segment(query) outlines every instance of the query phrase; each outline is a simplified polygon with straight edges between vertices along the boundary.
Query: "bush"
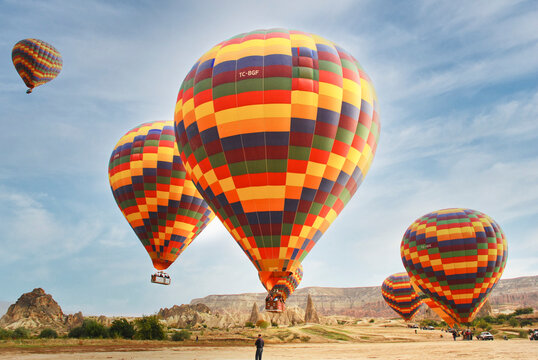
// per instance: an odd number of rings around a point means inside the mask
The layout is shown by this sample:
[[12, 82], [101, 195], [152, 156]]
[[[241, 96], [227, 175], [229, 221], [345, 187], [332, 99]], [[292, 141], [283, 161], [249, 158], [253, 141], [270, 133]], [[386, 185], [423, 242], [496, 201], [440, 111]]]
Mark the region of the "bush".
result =
[[160, 322], [157, 316], [153, 315], [154, 316], [144, 316], [140, 319], [136, 319], [135, 322], [136, 329], [135, 338], [142, 340], [164, 340], [166, 337], [163, 326]]
[[532, 307], [528, 307], [524, 308], [519, 308], [514, 311], [513, 315], [518, 316], [518, 315], [531, 314], [535, 311], [534, 310]]
[[181, 341], [188, 340], [190, 339], [192, 334], [188, 330], [184, 329], [173, 333], [172, 337], [170, 338], [174, 341]]
[[300, 339], [301, 342], [309, 342], [311, 338], [311, 337], [304, 335], [306, 336], [301, 336]]
[[252, 328], [254, 328], [255, 327], [253, 323], [249, 321], [248, 320], [245, 324], [245, 327]]
[[5, 340], [14, 338], [13, 337], [13, 331], [6, 329], [4, 329], [0, 328], [0, 340]]
[[262, 329], [267, 329], [269, 327], [270, 323], [266, 321], [263, 320], [259, 320], [256, 322], [256, 326]]
[[28, 339], [30, 336], [30, 331], [27, 329], [23, 327], [17, 327], [13, 332], [13, 339]]
[[57, 338], [58, 336], [57, 332], [54, 330], [50, 328], [44, 328], [39, 335], [39, 338]]
[[515, 318], [510, 318], [508, 322], [511, 327], [515, 327], [519, 326], [519, 321]]
[[120, 318], [122, 319], [117, 319], [113, 321], [109, 329], [110, 335], [112, 337], [120, 337], [126, 339], [132, 339], [135, 334], [135, 329], [132, 323], [128, 322], [125, 318]]
[[85, 319], [82, 326], [74, 328], [69, 332], [68, 337], [73, 338], [105, 338], [109, 337], [109, 333], [107, 328], [103, 325], [94, 320], [90, 319]]
[[376, 321], [374, 319], [370, 319], [369, 322], [369, 323], [373, 323]]

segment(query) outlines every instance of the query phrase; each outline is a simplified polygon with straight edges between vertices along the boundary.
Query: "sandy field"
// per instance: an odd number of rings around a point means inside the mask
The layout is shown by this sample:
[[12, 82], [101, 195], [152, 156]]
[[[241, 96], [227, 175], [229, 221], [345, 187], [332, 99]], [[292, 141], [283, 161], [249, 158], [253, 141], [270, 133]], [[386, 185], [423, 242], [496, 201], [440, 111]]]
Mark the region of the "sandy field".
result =
[[263, 333], [266, 343], [263, 360], [291, 359], [296, 360], [355, 359], [420, 360], [438, 360], [457, 359], [482, 360], [521, 359], [538, 360], [538, 341], [530, 341], [526, 338], [514, 338], [504, 341], [499, 334], [494, 341], [462, 341], [460, 336], [455, 342], [450, 334], [441, 330], [427, 331], [407, 328], [402, 321], [386, 320], [372, 324], [365, 321], [359, 324], [331, 326], [307, 325], [284, 328], [254, 329], [238, 329], [227, 331], [218, 330], [199, 333], [200, 342], [192, 340], [184, 342], [161, 341], [118, 340], [108, 339], [96, 340], [86, 339], [82, 340], [74, 339], [0, 341], [0, 359], [43, 360], [83, 360], [100, 359], [137, 360], [147, 359], [180, 360], [230, 360], [253, 359], [255, 353], [254, 340], [259, 332]]
[[[476, 360], [507, 359], [538, 359], [538, 343], [522, 339], [518, 340], [484, 342], [480, 341], [450, 341], [446, 340], [406, 343], [381, 343], [347, 344], [334, 343], [324, 344], [293, 344], [267, 345], [263, 354], [263, 360], [290, 359], [300, 360], [325, 359], [462, 359]], [[70, 353], [38, 354], [32, 353], [0, 352], [0, 359], [15, 359], [34, 360], [57, 359], [61, 360], [82, 359], [126, 359], [140, 360], [144, 359], [227, 360], [254, 359], [255, 347], [201, 347], [185, 346], [187, 347], [165, 348], [157, 350], [135, 351]]]

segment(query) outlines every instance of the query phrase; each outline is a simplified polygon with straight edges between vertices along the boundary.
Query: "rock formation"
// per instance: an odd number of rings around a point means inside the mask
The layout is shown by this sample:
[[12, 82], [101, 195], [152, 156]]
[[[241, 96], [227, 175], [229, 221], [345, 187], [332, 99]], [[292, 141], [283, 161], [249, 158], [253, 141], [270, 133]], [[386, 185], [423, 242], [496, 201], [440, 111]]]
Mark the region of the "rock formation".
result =
[[24, 327], [35, 332], [47, 328], [51, 328], [61, 332], [66, 332], [71, 328], [82, 324], [83, 318], [81, 313], [73, 315], [65, 315], [60, 307], [50, 294], [46, 294], [44, 290], [40, 288], [36, 288], [31, 292], [21, 295], [17, 301], [9, 307], [6, 313], [0, 320], [0, 327], [4, 327], [8, 329], [14, 329], [20, 327]]
[[305, 313], [304, 323], [320, 323], [320, 319], [315, 308], [310, 294], [309, 294], [307, 299], [307, 303]]
[[258, 321], [263, 319], [259, 312], [258, 307], [256, 303], [254, 303], [252, 309], [250, 317], [248, 321], [252, 323], [252, 324], [256, 324]]
[[[324, 316], [344, 315], [358, 318], [375, 317], [384, 317], [391, 318], [397, 316], [381, 297], [380, 285], [370, 287], [340, 288], [312, 287], [297, 289], [287, 300], [285, 305], [289, 308], [298, 307], [305, 310], [309, 294], [316, 305], [316, 309], [322, 323]], [[512, 311], [519, 307], [531, 307], [538, 308], [538, 276], [530, 276], [512, 279], [501, 279], [490, 294], [489, 299], [493, 313], [500, 310]], [[203, 303], [215, 311], [224, 311], [245, 313], [250, 314], [252, 302], [263, 303], [266, 293], [248, 293], [234, 295], [212, 295], [202, 298], [192, 300], [191, 304]]]

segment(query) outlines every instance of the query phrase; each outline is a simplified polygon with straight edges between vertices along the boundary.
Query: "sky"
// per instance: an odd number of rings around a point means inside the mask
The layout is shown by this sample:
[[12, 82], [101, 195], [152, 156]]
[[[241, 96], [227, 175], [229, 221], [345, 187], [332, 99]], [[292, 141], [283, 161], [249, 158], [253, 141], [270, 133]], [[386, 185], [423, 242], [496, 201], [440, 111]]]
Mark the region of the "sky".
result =
[[[212, 294], [232, 294], [264, 291], [251, 263], [216, 217], [169, 269], [173, 285], [160, 287], [149, 282], [153, 268], [149, 257], [116, 205], [108, 183], [108, 161], [115, 144], [124, 133], [143, 122], [172, 119], [180, 83], [197, 59], [215, 44], [237, 34], [258, 29], [281, 27], [314, 33], [335, 42], [355, 56], [372, 79], [379, 100], [381, 133], [376, 156], [368, 174], [357, 192], [303, 262], [304, 276], [300, 287], [318, 286], [339, 287], [379, 286], [387, 276], [404, 270], [398, 249], [405, 230], [416, 218], [435, 210], [452, 207], [466, 207], [486, 213], [498, 222], [507, 236], [509, 255], [503, 278], [538, 275], [538, 26], [538, 4], [534, 1], [277, 1], [54, 1], [0, 0], [0, 229], [0, 301], [13, 302], [23, 293], [39, 287], [52, 295], [66, 313], [82, 311], [84, 315], [141, 315]], [[25, 38], [38, 38], [53, 44], [62, 54], [64, 66], [58, 78], [28, 94], [13, 66], [10, 55], [14, 43]]]

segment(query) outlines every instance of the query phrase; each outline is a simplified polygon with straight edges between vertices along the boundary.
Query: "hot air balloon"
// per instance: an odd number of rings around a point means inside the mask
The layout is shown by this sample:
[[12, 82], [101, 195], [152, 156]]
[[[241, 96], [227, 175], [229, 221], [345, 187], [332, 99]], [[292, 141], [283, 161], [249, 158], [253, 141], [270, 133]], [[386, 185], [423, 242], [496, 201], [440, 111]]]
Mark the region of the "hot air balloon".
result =
[[392, 309], [397, 313], [406, 321], [411, 320], [422, 304], [422, 300], [418, 294], [414, 290], [409, 280], [408, 274], [403, 272], [391, 275], [384, 280], [381, 289], [383, 298]]
[[214, 214], [198, 192], [187, 174], [179, 156], [174, 135], [174, 126], [172, 121], [158, 121], [143, 124], [129, 131], [119, 140], [112, 153], [109, 164], [109, 179], [112, 192], [117, 204], [145, 248], [158, 272], [152, 276], [152, 282], [168, 285], [171, 279], [163, 270], [167, 269], [213, 218]]
[[39, 39], [24, 39], [15, 44], [12, 51], [12, 61], [18, 73], [28, 88], [27, 93], [31, 93], [34, 88], [50, 81], [57, 77], [62, 68], [62, 58], [58, 50], [51, 45]]
[[285, 310], [285, 301], [296, 289], [301, 281], [303, 276], [303, 270], [302, 265], [299, 265], [293, 274], [291, 274], [284, 278], [280, 276], [273, 276], [273, 273], [269, 272], [259, 272], [259, 278], [265, 288], [268, 292], [268, 295], [266, 299], [266, 310], [272, 312], [281, 312]]
[[367, 173], [375, 154], [380, 130], [375, 90], [368, 76], [356, 60], [345, 50], [333, 43], [318, 36], [298, 31], [270, 29], [241, 34], [216, 45], [198, 60], [183, 81], [178, 96], [175, 111], [176, 138], [182, 159], [197, 188], [259, 272], [263, 278], [271, 276], [283, 279], [292, 274], [351, 198]]
[[437, 303], [425, 295], [420, 289], [417, 285], [410, 281], [410, 283], [415, 291], [419, 296], [422, 300], [424, 304], [433, 311], [449, 326], [453, 328], [455, 324], [455, 320], [448, 315]]
[[490, 217], [478, 211], [460, 208], [454, 208], [437, 211], [424, 215], [411, 224], [405, 233], [401, 245], [401, 257], [411, 281], [417, 285], [423, 293], [459, 324], [472, 321], [501, 276], [506, 264], [507, 256], [507, 242], [501, 227]]

